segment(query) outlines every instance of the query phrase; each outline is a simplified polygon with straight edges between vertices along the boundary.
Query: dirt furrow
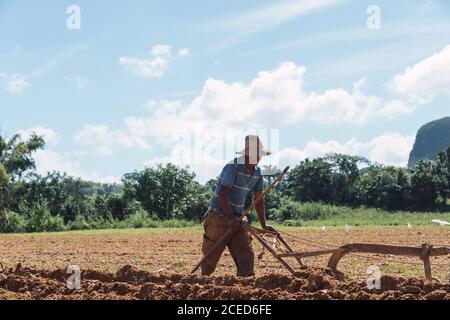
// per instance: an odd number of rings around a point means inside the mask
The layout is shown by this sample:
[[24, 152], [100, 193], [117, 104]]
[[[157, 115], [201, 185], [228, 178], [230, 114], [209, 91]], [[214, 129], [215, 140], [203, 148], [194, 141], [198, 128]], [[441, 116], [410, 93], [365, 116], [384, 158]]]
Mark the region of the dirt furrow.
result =
[[377, 300], [394, 299], [398, 300], [419, 299], [450, 299], [450, 283], [429, 282], [421, 279], [384, 276], [381, 280], [381, 289], [373, 291], [368, 289], [365, 283], [351, 282], [345, 281], [341, 275], [333, 274], [330, 270], [307, 268], [302, 269], [295, 277], [273, 274], [250, 278], [239, 278], [232, 276], [202, 277], [197, 275], [175, 274], [156, 274], [137, 270], [131, 266], [125, 266], [114, 274], [88, 270], [82, 273], [82, 288], [78, 292], [70, 291], [66, 286], [66, 270], [36, 270], [24, 267], [19, 264], [16, 268], [12, 268], [0, 272], [0, 298], [27, 299], [58, 299], [89, 300], [104, 299], [181, 300], [185, 299], [196, 300], [212, 299], [233, 300], [261, 300], [284, 299], [292, 300], [305, 299], [323, 300], [334, 299], [372, 299]]

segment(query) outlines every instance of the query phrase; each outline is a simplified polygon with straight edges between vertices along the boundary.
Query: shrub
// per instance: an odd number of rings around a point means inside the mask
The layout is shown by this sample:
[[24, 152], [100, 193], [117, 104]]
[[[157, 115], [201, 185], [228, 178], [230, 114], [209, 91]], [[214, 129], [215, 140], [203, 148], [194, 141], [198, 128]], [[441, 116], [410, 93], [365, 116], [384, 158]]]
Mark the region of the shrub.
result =
[[196, 184], [193, 188], [192, 194], [191, 198], [186, 201], [187, 203], [182, 215], [183, 219], [190, 220], [194, 220], [198, 222], [201, 221], [204, 215], [207, 211], [209, 206], [209, 201], [212, 195], [210, 191], [206, 187]]
[[116, 228], [116, 221], [110, 217], [109, 218], [105, 218], [101, 217], [99, 218], [94, 219], [90, 219], [89, 218], [88, 223], [93, 230], [104, 229], [112, 229]]
[[7, 224], [4, 220], [0, 219], [0, 233], [23, 233], [27, 231], [27, 223], [25, 217], [17, 213], [13, 212], [8, 212], [7, 215], [8, 222]]
[[283, 222], [284, 227], [285, 226], [294, 227], [300, 227], [304, 226], [304, 222], [301, 220], [287, 220]]
[[47, 232], [60, 231], [64, 230], [64, 221], [62, 217], [58, 216], [52, 216], [45, 200], [40, 200], [32, 205], [31, 207], [26, 207], [23, 209], [24, 215], [26, 218], [26, 232]]
[[88, 221], [84, 216], [80, 215], [77, 215], [74, 220], [67, 223], [66, 228], [68, 230], [73, 230], [71, 231], [78, 230], [88, 230], [93, 229], [89, 222]]
[[283, 198], [281, 202], [282, 203], [279, 209], [271, 209], [270, 215], [278, 222], [282, 222], [288, 220], [300, 220], [307, 221], [325, 219], [339, 214], [344, 209], [331, 205], [327, 205], [319, 203], [301, 203], [284, 198]]
[[137, 228], [135, 229], [150, 227], [151, 223], [147, 213], [143, 210], [141, 210], [136, 213], [126, 218], [123, 222], [124, 227], [129, 228]]
[[300, 204], [299, 202], [293, 201], [286, 198], [281, 199], [281, 206], [277, 209], [270, 209], [269, 215], [275, 219], [277, 221], [284, 221], [289, 220], [294, 218]]
[[294, 218], [297, 219], [306, 221], [315, 220], [325, 219], [333, 216], [338, 214], [340, 210], [338, 207], [331, 205], [327, 205], [319, 203], [303, 203], [296, 207], [297, 211], [294, 214]]

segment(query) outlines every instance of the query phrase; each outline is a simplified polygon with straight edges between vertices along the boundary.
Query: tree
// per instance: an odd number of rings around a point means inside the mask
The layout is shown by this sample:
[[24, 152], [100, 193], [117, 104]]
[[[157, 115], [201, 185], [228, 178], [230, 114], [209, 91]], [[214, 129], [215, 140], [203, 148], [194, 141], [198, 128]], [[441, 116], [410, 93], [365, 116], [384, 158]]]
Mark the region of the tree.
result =
[[183, 212], [183, 218], [188, 220], [192, 220], [201, 221], [204, 215], [207, 211], [209, 206], [209, 202], [211, 198], [213, 193], [208, 186], [203, 186], [197, 182], [193, 182], [189, 197], [186, 200], [186, 206]]
[[354, 186], [360, 175], [359, 164], [370, 164], [368, 160], [362, 157], [357, 156], [353, 156], [342, 154], [332, 153], [325, 156], [325, 160], [331, 165], [332, 171], [332, 200], [334, 204], [341, 204], [354, 205]]
[[294, 200], [304, 202], [314, 202], [319, 201], [329, 203], [332, 199], [331, 193], [332, 189], [332, 177], [333, 173], [331, 164], [326, 161], [322, 158], [311, 160], [307, 159], [302, 162], [288, 174], [286, 189], [288, 195]]
[[113, 217], [110, 209], [108, 205], [107, 200], [105, 196], [99, 195], [97, 194], [94, 198], [94, 208], [96, 216], [107, 220], [112, 220]]
[[7, 222], [6, 207], [7, 207], [8, 195], [9, 191], [8, 189], [10, 178], [2, 164], [0, 164], [0, 219], [5, 222]]
[[21, 178], [24, 172], [31, 169], [35, 169], [35, 162], [32, 156], [33, 153], [45, 147], [45, 142], [43, 138], [34, 134], [30, 138], [29, 140], [23, 141], [20, 134], [15, 134], [9, 141], [5, 141], [0, 135], [0, 164], [3, 165], [5, 172], [10, 175], [12, 180], [14, 181]]
[[436, 160], [436, 175], [438, 187], [438, 192], [445, 203], [450, 196], [450, 146], [444, 151], [439, 153]]
[[356, 194], [355, 199], [356, 203], [362, 205], [390, 210], [399, 210], [406, 209], [409, 205], [410, 183], [408, 170], [403, 168], [387, 167], [376, 165], [370, 167], [368, 171], [362, 175], [355, 185]]
[[126, 201], [122, 195], [118, 194], [112, 194], [107, 197], [106, 204], [108, 209], [111, 213], [112, 217], [119, 220], [124, 220], [128, 214], [127, 213], [127, 208]]
[[434, 210], [436, 206], [436, 202], [438, 195], [438, 180], [435, 174], [436, 170], [436, 166], [435, 162], [428, 160], [423, 159], [418, 161], [412, 169], [411, 178], [411, 196], [412, 202], [415, 208], [419, 210]]
[[89, 197], [95, 193], [94, 183], [81, 180], [82, 179], [70, 177], [65, 174], [61, 174], [57, 172], [53, 172], [43, 176], [36, 174], [32, 174], [24, 181], [16, 183], [13, 189], [14, 201], [12, 204], [13, 208], [19, 212], [21, 212], [22, 203], [34, 203], [41, 199], [45, 200], [50, 212], [54, 216], [61, 215], [66, 222], [74, 220], [76, 216], [82, 215], [86, 216], [94, 214], [94, 209], [93, 202]]
[[162, 219], [168, 219], [181, 217], [188, 204], [189, 197], [195, 186], [194, 182], [195, 174], [191, 173], [186, 169], [179, 168], [171, 164], [164, 166], [160, 165], [156, 168], [147, 168], [140, 172], [135, 172], [130, 174], [126, 174], [123, 179], [124, 189], [124, 195], [126, 199], [131, 200], [133, 199], [139, 201], [144, 209], [152, 216]]
[[212, 179], [208, 181], [207, 181], [205, 185], [211, 193], [214, 193], [217, 186], [217, 181], [218, 183], [217, 179]]
[[20, 180], [24, 172], [31, 169], [35, 169], [35, 162], [32, 157], [32, 154], [36, 151], [43, 148], [45, 145], [43, 138], [33, 134], [29, 140], [23, 141], [18, 133], [10, 139], [6, 141], [0, 136], [0, 205], [0, 212], [2, 215], [6, 215], [5, 211], [9, 208], [11, 182]]
[[83, 180], [79, 178], [68, 177], [64, 182], [65, 192], [67, 193], [68, 197], [66, 204], [67, 219], [72, 220], [77, 216], [84, 215], [91, 215], [92, 211], [88, 199], [88, 197], [91, 191], [91, 183]]
[[59, 214], [66, 216], [65, 209], [67, 205], [68, 197], [65, 186], [65, 181], [68, 177], [57, 172], [53, 172], [43, 176], [33, 173], [24, 181], [16, 182], [12, 189], [14, 201], [11, 202], [11, 207], [14, 211], [21, 212], [21, 208], [24, 203], [35, 203], [44, 198], [51, 213], [51, 214], [55, 216]]

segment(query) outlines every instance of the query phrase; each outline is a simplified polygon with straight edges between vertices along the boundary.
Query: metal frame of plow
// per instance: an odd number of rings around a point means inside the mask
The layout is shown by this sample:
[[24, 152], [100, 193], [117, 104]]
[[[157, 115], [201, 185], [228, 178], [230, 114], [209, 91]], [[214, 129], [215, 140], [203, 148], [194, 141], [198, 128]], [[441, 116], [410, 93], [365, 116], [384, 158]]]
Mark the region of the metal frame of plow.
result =
[[[262, 246], [274, 256], [291, 274], [295, 275], [295, 271], [284, 258], [296, 258], [301, 267], [304, 265], [301, 260], [303, 258], [332, 254], [327, 266], [334, 271], [337, 271], [337, 267], [341, 259], [347, 255], [353, 253], [361, 253], [419, 257], [424, 262], [425, 278], [432, 281], [432, 275], [430, 257], [435, 256], [444, 256], [450, 254], [450, 248], [444, 247], [435, 248], [430, 244], [423, 244], [422, 247], [413, 247], [373, 244], [357, 243], [345, 245], [339, 248], [305, 252], [295, 252], [291, 247], [279, 234], [275, 234], [254, 228], [250, 228], [250, 233], [260, 242]], [[284, 245], [288, 252], [287, 253], [277, 254], [264, 240], [259, 234], [268, 233], [274, 236]]]

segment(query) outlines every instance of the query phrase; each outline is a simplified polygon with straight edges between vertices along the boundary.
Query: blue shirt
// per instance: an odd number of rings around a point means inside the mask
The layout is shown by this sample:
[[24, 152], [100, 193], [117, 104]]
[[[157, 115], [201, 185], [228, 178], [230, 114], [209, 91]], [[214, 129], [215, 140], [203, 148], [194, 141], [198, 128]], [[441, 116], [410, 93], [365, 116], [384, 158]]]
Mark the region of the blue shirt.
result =
[[215, 192], [210, 202], [209, 211], [213, 211], [223, 215], [223, 209], [220, 201], [219, 194], [220, 188], [223, 186], [230, 189], [228, 196], [229, 204], [235, 215], [239, 216], [243, 214], [245, 207], [246, 198], [250, 191], [258, 192], [262, 192], [264, 188], [262, 173], [260, 167], [255, 167], [251, 176], [242, 158], [236, 158], [225, 166], [218, 180]]

